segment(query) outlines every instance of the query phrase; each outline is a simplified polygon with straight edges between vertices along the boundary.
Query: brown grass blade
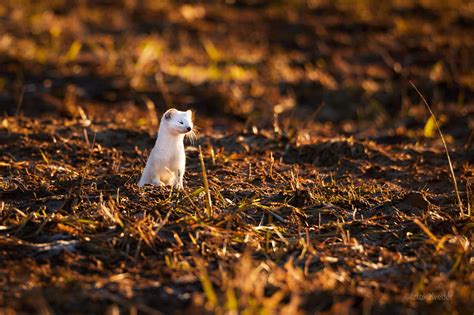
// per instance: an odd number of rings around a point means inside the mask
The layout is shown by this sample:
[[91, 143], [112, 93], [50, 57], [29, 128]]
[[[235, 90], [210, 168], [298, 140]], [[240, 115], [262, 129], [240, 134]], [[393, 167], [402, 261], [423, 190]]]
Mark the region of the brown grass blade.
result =
[[212, 203], [207, 176], [206, 174], [206, 170], [203, 158], [202, 149], [200, 145], [199, 147], [199, 158], [201, 166], [202, 175], [203, 179], [203, 183], [205, 192], [206, 204], [209, 219], [211, 216], [212, 218]]
[[454, 170], [447, 145], [443, 134], [441, 130], [437, 119], [434, 113], [428, 104], [428, 103], [422, 94], [411, 80], [410, 83], [422, 100], [429, 112], [435, 124], [443, 144], [447, 158], [450, 171], [454, 188], [461, 217], [464, 216], [463, 205], [460, 195]]

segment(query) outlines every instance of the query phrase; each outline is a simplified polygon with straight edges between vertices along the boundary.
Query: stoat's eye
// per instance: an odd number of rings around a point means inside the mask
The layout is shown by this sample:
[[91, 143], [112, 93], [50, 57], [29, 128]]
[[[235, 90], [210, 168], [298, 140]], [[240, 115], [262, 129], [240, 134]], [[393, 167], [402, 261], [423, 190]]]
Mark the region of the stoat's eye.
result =
[[180, 124], [183, 124], [183, 121], [179, 121]]

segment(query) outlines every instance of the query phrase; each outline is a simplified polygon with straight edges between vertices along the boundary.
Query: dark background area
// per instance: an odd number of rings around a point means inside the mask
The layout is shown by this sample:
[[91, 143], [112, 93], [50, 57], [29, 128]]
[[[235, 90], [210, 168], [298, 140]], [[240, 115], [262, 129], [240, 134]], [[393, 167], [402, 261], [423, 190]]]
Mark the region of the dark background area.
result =
[[370, 121], [370, 125], [384, 126], [388, 122], [414, 116], [419, 99], [407, 81], [412, 81], [419, 87], [435, 110], [451, 111], [453, 120], [461, 119], [470, 107], [474, 89], [473, 26], [473, 10], [471, 1], [361, 1], [237, 1], [230, 4], [214, 1], [192, 3], [143, 1], [34, 1], [6, 1], [1, 7], [1, 112], [14, 115], [20, 95], [24, 92], [21, 110], [26, 116], [66, 114], [60, 106], [69, 92], [91, 117], [101, 120], [104, 113], [121, 112], [116, 115], [136, 123], [146, 109], [143, 98], [150, 98], [161, 112], [168, 106], [194, 107], [201, 116], [234, 118], [240, 121], [272, 117], [273, 109], [280, 104], [278, 111], [290, 111], [299, 118], [306, 117], [322, 106], [314, 118], [323, 121]]

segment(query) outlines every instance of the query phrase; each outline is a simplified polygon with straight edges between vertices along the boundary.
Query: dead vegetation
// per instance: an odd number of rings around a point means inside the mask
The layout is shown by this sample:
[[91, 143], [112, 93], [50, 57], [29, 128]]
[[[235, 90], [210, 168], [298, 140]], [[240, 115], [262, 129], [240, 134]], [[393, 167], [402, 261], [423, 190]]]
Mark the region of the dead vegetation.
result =
[[[473, 41], [474, 7], [466, 1], [388, 1], [363, 1], [350, 5], [344, 1], [239, 1], [226, 5], [210, 1], [200, 4], [160, 1], [86, 2], [4, 1], [0, 9], [0, 313], [205, 313], [388, 313], [470, 313], [473, 309], [473, 133]], [[188, 165], [184, 192], [154, 187], [138, 188], [136, 183], [155, 138], [158, 115], [172, 105], [195, 109], [201, 136], [187, 149]], [[412, 79], [426, 96], [438, 120], [434, 122], [409, 83]], [[452, 163], [451, 173], [442, 141], [436, 135], [439, 121]], [[452, 184], [455, 173], [462, 213]]]

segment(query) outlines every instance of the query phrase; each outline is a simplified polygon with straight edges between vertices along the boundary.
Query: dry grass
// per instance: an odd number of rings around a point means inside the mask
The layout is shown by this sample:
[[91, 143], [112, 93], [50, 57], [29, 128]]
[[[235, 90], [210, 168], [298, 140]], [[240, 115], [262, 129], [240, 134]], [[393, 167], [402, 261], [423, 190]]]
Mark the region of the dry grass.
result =
[[422, 100], [424, 104], [428, 110], [434, 122], [443, 144], [445, 151], [452, 180], [453, 185], [456, 198], [457, 202], [460, 212], [460, 216], [462, 217], [464, 216], [463, 203], [461, 199], [458, 187], [457, 180], [455, 175], [453, 166], [445, 138], [444, 137], [437, 119], [431, 108], [428, 104], [425, 98], [415, 85], [411, 80], [410, 83], [416, 91]]

